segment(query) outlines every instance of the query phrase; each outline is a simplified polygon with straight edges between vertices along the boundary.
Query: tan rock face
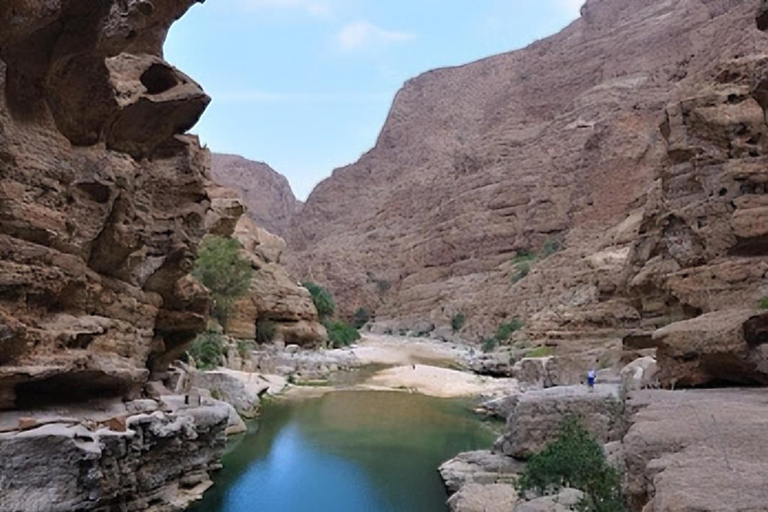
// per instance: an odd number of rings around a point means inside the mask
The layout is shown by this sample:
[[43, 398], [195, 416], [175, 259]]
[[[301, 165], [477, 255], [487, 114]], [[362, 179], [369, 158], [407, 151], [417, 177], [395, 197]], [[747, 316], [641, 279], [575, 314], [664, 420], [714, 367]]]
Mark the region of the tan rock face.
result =
[[[443, 328], [459, 310], [469, 317], [464, 337], [488, 335], [507, 317], [525, 318], [529, 333], [541, 338], [554, 331], [604, 333], [680, 319], [736, 304], [750, 305], [768, 291], [763, 283], [766, 267], [764, 147], [766, 139], [761, 81], [767, 37], [756, 29], [755, 16], [758, 2], [751, 0], [588, 1], [584, 6], [582, 17], [557, 35], [520, 50], [457, 68], [434, 70], [408, 82], [398, 95], [375, 148], [319, 185], [293, 223], [286, 240], [294, 251], [286, 257], [290, 269], [330, 287], [347, 314], [362, 306], [376, 311], [377, 319], [398, 318], [405, 322], [429, 321]], [[556, 240], [566, 249], [534, 263], [526, 276], [510, 261], [523, 250], [539, 252]]]
[[238, 222], [233, 236], [239, 240], [243, 247], [242, 253], [250, 261], [254, 271], [250, 293], [237, 304], [235, 313], [228, 320], [226, 330], [227, 334], [240, 339], [256, 339], [257, 322], [270, 321], [276, 323], [276, 339], [300, 345], [313, 345], [324, 341], [327, 336], [325, 329], [318, 321], [318, 314], [308, 290], [299, 285], [280, 262], [286, 243], [280, 238], [259, 227], [247, 217], [242, 217]]
[[28, 401], [82, 399], [101, 395], [128, 396], [141, 387], [153, 370], [161, 370], [205, 324], [208, 302], [206, 291], [187, 278], [199, 240], [205, 234], [205, 215], [211, 204], [205, 188], [210, 157], [194, 137], [182, 135], [199, 117], [209, 100], [197, 84], [158, 57], [169, 25], [196, 2], [192, 0], [166, 0], [117, 2], [5, 0], [0, 10], [0, 293], [0, 408], [23, 407]]
[[260, 226], [267, 230], [284, 237], [290, 221], [302, 208], [302, 203], [296, 199], [286, 178], [264, 163], [251, 161], [239, 156], [219, 154], [213, 154], [212, 161], [212, 176], [217, 183], [235, 190], [241, 194], [244, 202], [248, 209], [248, 216]]

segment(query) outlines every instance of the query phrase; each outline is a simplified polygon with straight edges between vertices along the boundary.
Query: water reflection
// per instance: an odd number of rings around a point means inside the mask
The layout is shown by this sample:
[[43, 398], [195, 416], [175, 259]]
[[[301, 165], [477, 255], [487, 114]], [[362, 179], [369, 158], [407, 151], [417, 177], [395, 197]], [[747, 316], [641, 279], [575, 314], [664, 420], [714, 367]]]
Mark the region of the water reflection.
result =
[[341, 392], [310, 401], [274, 404], [266, 407], [258, 426], [258, 432], [251, 432], [231, 448], [224, 461], [225, 469], [216, 479], [217, 485], [195, 511], [200, 512], [397, 512], [446, 512], [445, 492], [435, 469], [444, 460], [461, 451], [489, 447], [493, 440], [494, 434], [470, 414], [464, 403], [403, 393]]

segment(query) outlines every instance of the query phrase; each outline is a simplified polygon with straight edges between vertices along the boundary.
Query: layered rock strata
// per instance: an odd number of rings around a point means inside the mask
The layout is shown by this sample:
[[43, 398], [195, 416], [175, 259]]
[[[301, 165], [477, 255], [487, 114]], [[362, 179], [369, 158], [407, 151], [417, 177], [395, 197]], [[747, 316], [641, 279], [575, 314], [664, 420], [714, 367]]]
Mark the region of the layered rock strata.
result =
[[[206, 190], [210, 157], [194, 137], [183, 134], [194, 125], [210, 100], [194, 81], [162, 59], [162, 46], [170, 24], [184, 14], [195, 0], [4, 0], [0, 6], [0, 411], [0, 481], [1, 509], [16, 512], [80, 510], [145, 510], [163, 512], [181, 509], [209, 483], [208, 473], [222, 452], [227, 411], [215, 404], [177, 410], [151, 400], [148, 411], [130, 410], [137, 402], [118, 406], [98, 421], [92, 419], [91, 400], [109, 398], [117, 404], [139, 397], [150, 379], [167, 377], [166, 367], [205, 326], [210, 305], [208, 293], [189, 276], [211, 202]], [[58, 418], [41, 420], [32, 409], [62, 408]]]
[[242, 217], [237, 224], [233, 236], [241, 242], [243, 255], [251, 264], [254, 271], [249, 294], [237, 303], [234, 312], [227, 322], [226, 333], [234, 338], [249, 340], [258, 339], [259, 323], [265, 322], [274, 327], [274, 339], [261, 341], [275, 341], [303, 346], [313, 346], [324, 342], [327, 337], [326, 329], [319, 323], [318, 314], [309, 291], [292, 278], [281, 262], [286, 243], [283, 239], [258, 226], [249, 217]]
[[268, 231], [280, 236], [284, 236], [292, 218], [299, 213], [303, 205], [296, 199], [286, 178], [264, 163], [251, 161], [239, 156], [220, 154], [212, 154], [212, 177], [219, 184], [237, 191], [241, 196], [247, 208], [249, 218]]
[[432, 71], [409, 81], [399, 93], [375, 147], [355, 164], [338, 170], [317, 187], [294, 222], [286, 240], [299, 252], [290, 257], [290, 267], [330, 287], [350, 313], [360, 305], [377, 312], [377, 320], [398, 319], [406, 328], [425, 321], [444, 328], [460, 310], [469, 318], [462, 336], [474, 339], [492, 333], [506, 319], [522, 317], [532, 338], [559, 337], [566, 344], [619, 336], [628, 329], [646, 330], [728, 307], [752, 307], [768, 291], [765, 287], [766, 253], [763, 212], [765, 135], [763, 79], [767, 41], [755, 25], [756, 0], [588, 1], [579, 19], [558, 34], [520, 50], [460, 67]]

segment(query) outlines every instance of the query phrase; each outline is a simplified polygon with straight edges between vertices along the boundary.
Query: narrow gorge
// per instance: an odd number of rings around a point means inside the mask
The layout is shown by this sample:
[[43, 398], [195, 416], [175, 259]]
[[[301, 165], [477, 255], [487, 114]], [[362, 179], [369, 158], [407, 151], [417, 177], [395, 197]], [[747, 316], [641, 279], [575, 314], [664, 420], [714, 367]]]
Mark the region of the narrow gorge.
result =
[[312, 509], [339, 512], [768, 512], [768, 13], [767, 0], [586, 0], [579, 18], [558, 33], [524, 48], [461, 66], [432, 70], [408, 81], [397, 94], [373, 149], [320, 183], [304, 202], [297, 199], [287, 179], [267, 164], [209, 150], [191, 132], [213, 100], [194, 79], [164, 60], [163, 48], [171, 26], [203, 0], [0, 0], [0, 512], [295, 512]]

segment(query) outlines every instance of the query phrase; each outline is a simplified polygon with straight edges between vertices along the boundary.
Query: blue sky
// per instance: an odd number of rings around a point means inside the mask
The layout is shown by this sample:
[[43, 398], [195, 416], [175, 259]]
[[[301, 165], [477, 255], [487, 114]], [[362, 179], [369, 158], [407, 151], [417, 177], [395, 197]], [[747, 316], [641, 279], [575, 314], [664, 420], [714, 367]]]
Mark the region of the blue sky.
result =
[[288, 178], [298, 198], [305, 199], [315, 184], [329, 175], [333, 169], [353, 162], [374, 145], [395, 94], [406, 80], [433, 68], [457, 65], [521, 47], [559, 30], [577, 17], [582, 0], [209, 0], [195, 7], [172, 28], [165, 49], [167, 60], [201, 83], [214, 100], [194, 130], [213, 151], [238, 154], [267, 163]]

